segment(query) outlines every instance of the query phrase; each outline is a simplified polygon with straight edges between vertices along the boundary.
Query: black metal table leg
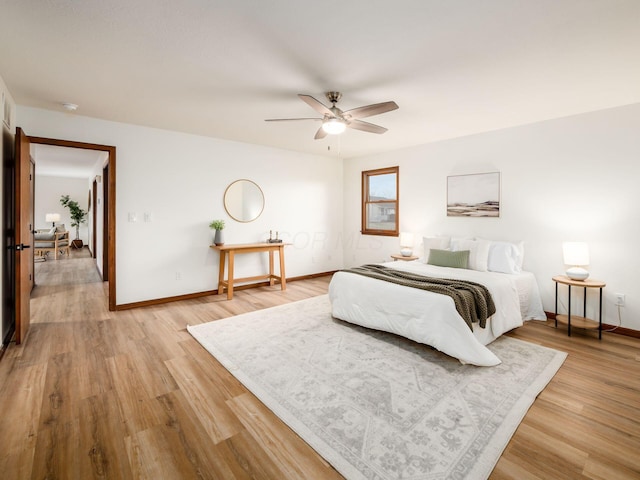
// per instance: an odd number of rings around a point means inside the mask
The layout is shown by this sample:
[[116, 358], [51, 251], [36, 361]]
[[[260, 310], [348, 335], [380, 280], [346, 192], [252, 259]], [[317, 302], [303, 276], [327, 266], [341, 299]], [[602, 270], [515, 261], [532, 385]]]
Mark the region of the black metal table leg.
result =
[[557, 328], [558, 323], [557, 319], [558, 311], [558, 282], [555, 282], [555, 328]]
[[571, 285], [568, 285], [568, 309], [567, 314], [568, 332], [568, 336], [571, 336]]
[[600, 291], [599, 296], [599, 323], [598, 332], [599, 340], [603, 339], [602, 338], [602, 299], [603, 295], [602, 291], [602, 287], [598, 290]]

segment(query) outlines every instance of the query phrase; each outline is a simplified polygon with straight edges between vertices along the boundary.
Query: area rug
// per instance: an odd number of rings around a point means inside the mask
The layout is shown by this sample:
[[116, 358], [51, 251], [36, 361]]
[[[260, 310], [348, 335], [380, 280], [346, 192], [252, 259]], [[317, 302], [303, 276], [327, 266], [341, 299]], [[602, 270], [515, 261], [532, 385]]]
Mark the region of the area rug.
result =
[[481, 367], [466, 365], [431, 348], [391, 334], [366, 329], [332, 318], [329, 298], [322, 296], [190, 327], [188, 331], [240, 381], [347, 479], [486, 479], [530, 406], [558, 370], [566, 357], [565, 353], [505, 336], [488, 346], [503, 362], [496, 367]]

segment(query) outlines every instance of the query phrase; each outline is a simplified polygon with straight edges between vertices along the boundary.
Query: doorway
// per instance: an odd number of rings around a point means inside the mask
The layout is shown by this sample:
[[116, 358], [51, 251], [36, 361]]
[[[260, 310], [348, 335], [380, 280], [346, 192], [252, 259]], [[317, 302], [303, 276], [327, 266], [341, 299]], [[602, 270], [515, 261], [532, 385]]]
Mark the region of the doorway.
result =
[[[46, 145], [103, 152], [107, 153], [107, 160], [103, 167], [102, 174], [95, 177], [89, 192], [89, 201], [91, 205], [88, 213], [93, 220], [89, 230], [90, 238], [88, 242], [92, 257], [96, 257], [97, 246], [96, 229], [97, 214], [100, 207], [102, 215], [102, 250], [101, 261], [102, 265], [101, 272], [103, 281], [108, 281], [108, 303], [110, 311], [114, 311], [116, 307], [115, 260], [115, 180], [116, 148], [112, 146], [38, 137], [28, 137], [32, 145]], [[98, 189], [101, 189], [102, 197], [102, 205], [98, 205]], [[36, 162], [36, 174], [38, 168]]]

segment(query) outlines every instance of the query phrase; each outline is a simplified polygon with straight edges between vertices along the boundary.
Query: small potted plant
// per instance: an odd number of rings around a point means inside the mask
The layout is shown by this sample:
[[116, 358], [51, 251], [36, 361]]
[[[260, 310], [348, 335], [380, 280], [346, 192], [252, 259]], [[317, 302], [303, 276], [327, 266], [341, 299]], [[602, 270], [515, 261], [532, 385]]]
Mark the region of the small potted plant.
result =
[[83, 248], [83, 242], [79, 236], [79, 228], [81, 224], [86, 222], [87, 215], [87, 211], [83, 210], [75, 200], [70, 200], [69, 195], [62, 195], [60, 199], [60, 204], [69, 209], [70, 213], [70, 217], [72, 221], [71, 226], [76, 228], [76, 238], [72, 241], [72, 245], [76, 248]]
[[213, 220], [209, 225], [210, 228], [215, 230], [214, 243], [216, 246], [220, 246], [224, 245], [224, 240], [222, 231], [225, 226], [225, 220]]

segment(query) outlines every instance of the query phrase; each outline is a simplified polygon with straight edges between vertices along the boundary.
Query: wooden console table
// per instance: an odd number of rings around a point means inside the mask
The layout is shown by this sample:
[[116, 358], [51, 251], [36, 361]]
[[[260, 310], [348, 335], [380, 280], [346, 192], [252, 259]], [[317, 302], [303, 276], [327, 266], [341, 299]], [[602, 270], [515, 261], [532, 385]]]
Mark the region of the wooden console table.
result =
[[[284, 247], [290, 244], [282, 243], [254, 243], [252, 244], [232, 244], [219, 246], [213, 245], [210, 248], [220, 251], [220, 259], [218, 289], [219, 294], [224, 293], [224, 289], [227, 288], [227, 299], [230, 300], [233, 298], [234, 283], [254, 282], [261, 280], [269, 280], [269, 283], [272, 287], [277, 279], [281, 285], [281, 290], [286, 290], [285, 264], [284, 255]], [[234, 278], [234, 258], [236, 254], [256, 253], [255, 252], [269, 252], [269, 274], [242, 278]], [[276, 250], [279, 255], [279, 275], [274, 275], [274, 253]], [[228, 258], [228, 279], [224, 280], [226, 258]]]

